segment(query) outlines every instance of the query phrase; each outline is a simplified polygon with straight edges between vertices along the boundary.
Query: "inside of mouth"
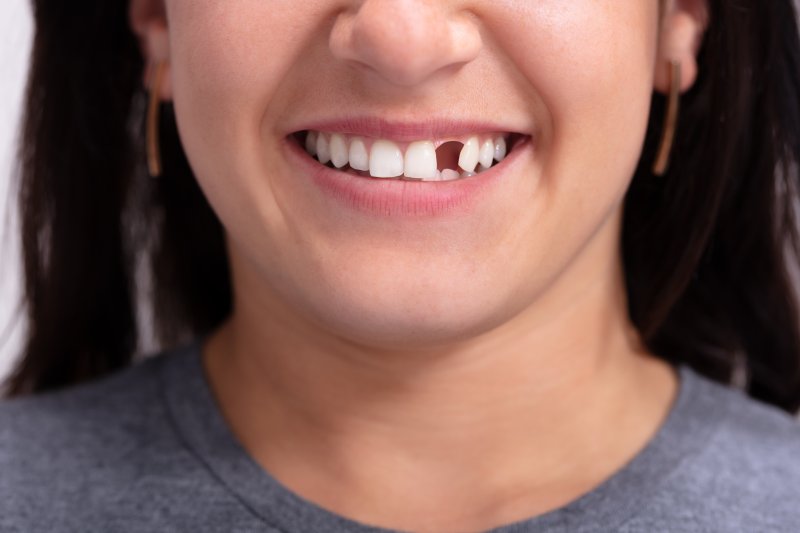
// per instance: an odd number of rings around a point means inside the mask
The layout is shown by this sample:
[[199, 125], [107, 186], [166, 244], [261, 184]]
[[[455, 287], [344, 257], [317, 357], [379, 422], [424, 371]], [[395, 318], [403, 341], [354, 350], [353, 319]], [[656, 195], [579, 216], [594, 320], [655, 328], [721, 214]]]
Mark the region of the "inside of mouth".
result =
[[[438, 169], [440, 171], [448, 169], [458, 172], [462, 172], [458, 165], [460, 154], [464, 144], [455, 140], [441, 144], [436, 150]], [[336, 170], [356, 175], [363, 177], [372, 178], [369, 171], [364, 171], [351, 168], [349, 163], [339, 169], [330, 161], [324, 164], [324, 166]], [[525, 135], [517, 133], [510, 133], [506, 139], [508, 147], [508, 154], [512, 153], [515, 148], [525, 139]], [[303, 130], [290, 135], [290, 139], [297, 143], [301, 148], [305, 146], [305, 142], [309, 132], [308, 130]], [[322, 164], [314, 158], [318, 164]], [[495, 166], [503, 163], [501, 162], [494, 165]], [[399, 179], [409, 179], [400, 177]]]
[[458, 166], [459, 156], [464, 145], [463, 143], [456, 141], [451, 141], [443, 144], [436, 149], [438, 169], [441, 171], [447, 169], [455, 170], [461, 173], [461, 170]]

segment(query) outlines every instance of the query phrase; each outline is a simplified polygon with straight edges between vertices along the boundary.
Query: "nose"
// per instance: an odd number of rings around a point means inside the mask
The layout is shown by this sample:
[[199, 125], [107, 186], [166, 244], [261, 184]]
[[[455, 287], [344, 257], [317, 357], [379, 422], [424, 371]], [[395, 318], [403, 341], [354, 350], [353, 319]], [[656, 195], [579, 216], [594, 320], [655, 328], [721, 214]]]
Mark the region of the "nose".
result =
[[330, 47], [335, 57], [374, 72], [391, 84], [405, 87], [418, 85], [443, 70], [464, 65], [474, 60], [483, 47], [481, 34], [477, 22], [469, 13], [454, 7], [458, 2], [443, 0], [361, 0], [351, 9], [346, 10], [337, 17], [330, 38]]

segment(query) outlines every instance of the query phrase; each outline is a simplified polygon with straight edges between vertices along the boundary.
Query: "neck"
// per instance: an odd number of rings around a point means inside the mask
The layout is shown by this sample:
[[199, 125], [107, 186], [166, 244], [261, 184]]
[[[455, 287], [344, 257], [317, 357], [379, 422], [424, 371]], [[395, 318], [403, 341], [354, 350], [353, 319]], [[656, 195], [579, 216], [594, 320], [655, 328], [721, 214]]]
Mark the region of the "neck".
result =
[[[379, 350], [326, 334], [285, 309], [275, 309], [277, 298], [240, 300], [232, 317], [206, 342], [204, 360], [214, 392], [234, 433], [251, 456], [286, 486], [332, 510], [367, 521], [410, 529], [430, 526], [435, 511], [440, 528], [491, 527], [559, 507], [603, 480], [629, 460], [655, 434], [675, 395], [676, 379], [667, 365], [645, 351], [627, 317], [623, 278], [618, 264], [610, 261], [607, 268], [590, 269], [594, 274], [578, 298], [552, 298], [552, 304], [541, 301], [496, 329], [468, 340], [410, 350]], [[441, 507], [442, 494], [454, 504], [448, 512]], [[233, 268], [240, 282], [248, 278], [240, 267]]]

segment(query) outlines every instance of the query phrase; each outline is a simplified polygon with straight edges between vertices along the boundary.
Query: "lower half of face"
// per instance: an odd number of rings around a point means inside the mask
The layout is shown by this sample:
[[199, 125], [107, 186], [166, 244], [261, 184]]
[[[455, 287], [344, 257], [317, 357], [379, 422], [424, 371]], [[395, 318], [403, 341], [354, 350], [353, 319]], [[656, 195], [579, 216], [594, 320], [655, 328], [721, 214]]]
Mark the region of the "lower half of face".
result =
[[[589, 286], [608, 274], [618, 255], [618, 214], [641, 150], [649, 112], [657, 21], [657, 2], [588, 0], [577, 2], [449, 1], [432, 8], [428, 2], [310, 0], [306, 2], [241, 0], [234, 7], [210, 0], [169, 4], [175, 108], [182, 142], [197, 179], [226, 229], [233, 258], [237, 302], [250, 299], [270, 309], [291, 311], [344, 338], [382, 346], [447, 342], [482, 333], [545, 301], [553, 313], [563, 303], [552, 297], [557, 287]], [[448, 30], [459, 46], [443, 46]]]

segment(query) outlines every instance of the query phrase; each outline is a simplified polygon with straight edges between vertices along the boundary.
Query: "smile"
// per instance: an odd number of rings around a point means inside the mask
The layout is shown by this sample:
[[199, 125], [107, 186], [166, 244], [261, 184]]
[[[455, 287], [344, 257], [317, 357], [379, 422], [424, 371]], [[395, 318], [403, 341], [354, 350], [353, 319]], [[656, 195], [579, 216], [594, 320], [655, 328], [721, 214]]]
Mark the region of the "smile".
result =
[[481, 206], [494, 205], [490, 198], [502, 197], [505, 189], [499, 185], [513, 176], [519, 176], [522, 167], [533, 158], [533, 135], [504, 131], [496, 125], [434, 121], [423, 123], [399, 123], [369, 118], [310, 124], [284, 137], [285, 155], [301, 176], [309, 177], [300, 184], [312, 183], [332, 203], [324, 202], [325, 209], [342, 207], [372, 217], [398, 219], [428, 219], [434, 217], [466, 215]]
[[295, 133], [295, 141], [305, 148], [306, 153], [323, 165], [363, 177], [428, 181], [451, 181], [475, 176], [491, 168], [505, 159], [509, 151], [522, 136], [518, 134], [506, 133], [471, 134], [463, 136], [404, 142], [337, 133], [309, 130]]

